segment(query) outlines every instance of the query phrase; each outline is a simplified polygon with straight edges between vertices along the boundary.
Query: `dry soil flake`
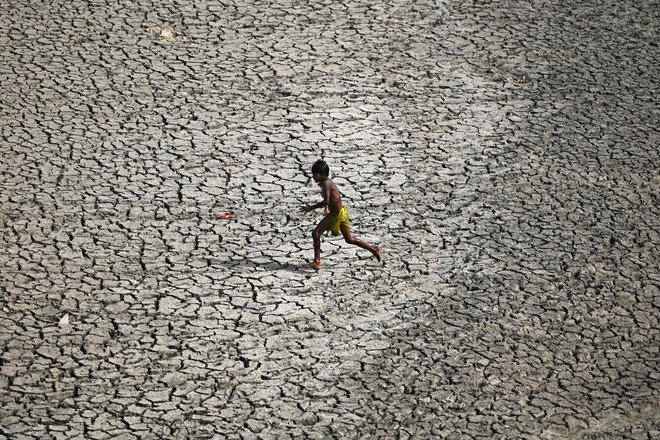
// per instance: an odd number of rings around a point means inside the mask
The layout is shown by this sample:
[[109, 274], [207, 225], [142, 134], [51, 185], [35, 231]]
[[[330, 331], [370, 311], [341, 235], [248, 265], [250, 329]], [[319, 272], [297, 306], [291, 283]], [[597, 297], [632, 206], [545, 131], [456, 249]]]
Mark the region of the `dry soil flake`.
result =
[[158, 35], [163, 39], [168, 42], [173, 44], [179, 41], [184, 41], [190, 38], [185, 37], [175, 37], [172, 30], [164, 27], [155, 26], [147, 28], [147, 32]]

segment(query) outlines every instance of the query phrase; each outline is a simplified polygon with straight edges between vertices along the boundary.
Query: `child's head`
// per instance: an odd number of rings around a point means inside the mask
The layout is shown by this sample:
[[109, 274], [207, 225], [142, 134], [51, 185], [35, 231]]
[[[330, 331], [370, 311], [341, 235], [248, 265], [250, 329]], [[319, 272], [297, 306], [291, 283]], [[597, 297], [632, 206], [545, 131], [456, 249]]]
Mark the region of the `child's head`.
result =
[[320, 177], [327, 178], [329, 175], [329, 168], [326, 162], [322, 160], [318, 160], [313, 164], [312, 168], [312, 172], [313, 176], [317, 175], [317, 173]]

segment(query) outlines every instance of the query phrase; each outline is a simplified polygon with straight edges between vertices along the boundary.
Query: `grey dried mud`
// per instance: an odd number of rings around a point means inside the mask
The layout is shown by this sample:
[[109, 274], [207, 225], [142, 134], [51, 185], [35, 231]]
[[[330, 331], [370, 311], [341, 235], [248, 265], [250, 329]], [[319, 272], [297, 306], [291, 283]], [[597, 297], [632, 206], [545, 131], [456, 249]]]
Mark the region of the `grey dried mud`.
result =
[[[289, 1], [16, 1], [0, 4], [0, 437], [15, 439], [195, 438], [242, 439], [650, 439], [659, 437], [659, 218], [658, 5], [656, 1]], [[299, 214], [299, 205], [320, 199], [316, 188], [306, 186], [312, 161], [325, 157], [352, 213], [354, 234], [383, 248], [384, 267], [366, 252], [332, 237], [324, 238], [321, 271], [301, 268], [312, 256], [311, 231], [319, 216]]]

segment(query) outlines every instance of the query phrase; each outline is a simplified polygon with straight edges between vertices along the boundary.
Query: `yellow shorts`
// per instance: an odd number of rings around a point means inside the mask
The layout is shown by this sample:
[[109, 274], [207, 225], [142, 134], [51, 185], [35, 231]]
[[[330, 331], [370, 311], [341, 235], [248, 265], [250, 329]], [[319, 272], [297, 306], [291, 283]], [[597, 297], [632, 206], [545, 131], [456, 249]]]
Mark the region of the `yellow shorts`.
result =
[[329, 229], [331, 233], [335, 236], [340, 235], [340, 227], [343, 226], [350, 227], [350, 221], [347, 208], [343, 206], [339, 213], [335, 215], [328, 213], [324, 215], [329, 217], [331, 221], [330, 229]]

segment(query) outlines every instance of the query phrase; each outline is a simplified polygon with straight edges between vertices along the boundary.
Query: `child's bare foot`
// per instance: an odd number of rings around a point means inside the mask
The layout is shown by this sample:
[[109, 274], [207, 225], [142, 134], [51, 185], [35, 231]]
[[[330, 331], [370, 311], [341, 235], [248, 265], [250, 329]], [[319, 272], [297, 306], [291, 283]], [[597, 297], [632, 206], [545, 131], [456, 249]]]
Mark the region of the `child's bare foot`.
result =
[[381, 262], [381, 249], [378, 247], [376, 247], [374, 251], [374, 255], [377, 259], [378, 262]]
[[320, 262], [313, 261], [313, 262], [308, 263], [304, 266], [310, 268], [319, 269], [321, 265]]

